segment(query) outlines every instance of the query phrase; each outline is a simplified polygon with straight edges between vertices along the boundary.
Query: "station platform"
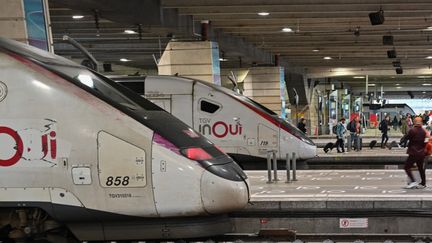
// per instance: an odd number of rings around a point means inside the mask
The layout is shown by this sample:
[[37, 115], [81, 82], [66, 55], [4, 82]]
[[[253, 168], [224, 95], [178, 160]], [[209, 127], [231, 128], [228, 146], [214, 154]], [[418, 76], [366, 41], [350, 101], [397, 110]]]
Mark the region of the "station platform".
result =
[[[358, 170], [354, 171], [340, 170], [310, 170], [306, 171], [297, 171], [297, 182], [285, 183], [285, 172], [279, 171], [278, 176], [280, 181], [272, 183], [267, 183], [267, 171], [247, 171], [251, 186], [251, 205], [242, 211], [233, 214], [237, 232], [257, 232], [264, 229], [282, 228], [294, 231], [297, 236], [317, 235], [343, 235], [360, 236], [371, 235], [387, 237], [394, 236], [425, 237], [432, 237], [432, 188], [418, 189], [406, 189], [402, 188], [407, 184], [407, 178], [403, 170]], [[429, 183], [432, 184], [432, 172], [428, 171]]]
[[301, 169], [402, 169], [407, 157], [406, 148], [397, 148], [387, 149], [389, 148], [382, 149], [378, 147], [371, 149], [368, 147], [364, 147], [359, 151], [350, 150], [345, 153], [337, 153], [336, 148], [326, 154], [322, 148], [317, 148], [317, 157], [312, 158], [305, 161], [298, 162], [299, 164], [298, 168]]
[[[331, 135], [333, 136], [315, 137], [311, 137], [311, 138], [317, 146], [319, 148], [323, 148], [328, 142], [336, 143], [336, 139], [335, 135]], [[376, 140], [378, 142], [377, 143], [376, 147], [379, 148], [381, 141], [381, 136], [362, 136], [362, 146], [367, 148], [372, 140]], [[398, 135], [400, 136], [389, 136], [388, 144], [389, 144], [393, 141], [399, 142], [402, 136], [403, 135]], [[346, 138], [345, 141], [346, 143]]]

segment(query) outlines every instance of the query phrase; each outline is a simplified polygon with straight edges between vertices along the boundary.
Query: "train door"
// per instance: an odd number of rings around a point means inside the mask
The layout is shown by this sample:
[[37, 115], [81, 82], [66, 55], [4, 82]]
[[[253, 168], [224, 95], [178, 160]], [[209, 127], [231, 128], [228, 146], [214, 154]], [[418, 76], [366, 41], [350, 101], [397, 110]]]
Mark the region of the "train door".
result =
[[[124, 214], [142, 214], [146, 209], [142, 206], [145, 205], [152, 209], [149, 211], [154, 212], [153, 203], [141, 193], [137, 193], [138, 189], [149, 192], [151, 187], [149, 183], [146, 162], [148, 155], [144, 149], [133, 144], [123, 139], [105, 131], [100, 131], [97, 136], [98, 168], [99, 185], [104, 189], [106, 195], [111, 200], [104, 200], [99, 202], [109, 211]], [[90, 173], [82, 167], [73, 175], [78, 179], [78, 183], [86, 184], [86, 176]], [[91, 177], [87, 180], [91, 182]], [[84, 179], [79, 181], [82, 177]]]
[[262, 123], [258, 123], [258, 145], [260, 154], [265, 154], [270, 150], [278, 150], [279, 131], [271, 128], [275, 126], [268, 126]]
[[165, 96], [151, 97], [152, 96], [145, 97], [155, 104], [176, 117], [190, 126], [193, 126], [192, 121], [192, 95], [169, 95]]

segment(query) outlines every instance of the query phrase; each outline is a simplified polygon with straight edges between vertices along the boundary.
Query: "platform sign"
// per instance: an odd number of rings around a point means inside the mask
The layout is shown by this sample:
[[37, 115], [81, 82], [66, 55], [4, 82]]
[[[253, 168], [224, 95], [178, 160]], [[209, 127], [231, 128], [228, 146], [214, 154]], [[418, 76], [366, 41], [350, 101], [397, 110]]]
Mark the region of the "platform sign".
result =
[[339, 227], [342, 228], [368, 228], [368, 218], [340, 218], [339, 221]]

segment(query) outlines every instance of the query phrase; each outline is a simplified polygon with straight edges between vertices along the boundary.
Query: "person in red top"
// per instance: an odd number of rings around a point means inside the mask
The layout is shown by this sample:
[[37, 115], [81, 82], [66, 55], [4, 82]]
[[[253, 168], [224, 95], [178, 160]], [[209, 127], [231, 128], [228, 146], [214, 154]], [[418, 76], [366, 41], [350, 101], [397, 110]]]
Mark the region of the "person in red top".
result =
[[[425, 150], [425, 139], [430, 136], [427, 131], [422, 128], [423, 122], [421, 117], [416, 117], [413, 123], [414, 127], [408, 131], [406, 138], [409, 142], [407, 151], [408, 157], [405, 163], [405, 167], [404, 168], [406, 173], [410, 179], [411, 183], [405, 187], [408, 189], [416, 188], [421, 189], [426, 187], [426, 178], [424, 166], [424, 160], [426, 155]], [[419, 184], [415, 179], [412, 173], [411, 169], [415, 163], [416, 164], [421, 177], [421, 183]]]

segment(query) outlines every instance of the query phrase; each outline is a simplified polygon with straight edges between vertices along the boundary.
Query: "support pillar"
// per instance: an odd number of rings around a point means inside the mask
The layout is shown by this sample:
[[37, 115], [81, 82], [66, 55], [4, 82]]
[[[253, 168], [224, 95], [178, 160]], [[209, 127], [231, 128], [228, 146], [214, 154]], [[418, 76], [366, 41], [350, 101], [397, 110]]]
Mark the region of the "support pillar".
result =
[[160, 75], [176, 75], [198, 79], [219, 85], [221, 84], [220, 72], [219, 51], [218, 45], [216, 42], [204, 41], [199, 41], [195, 42], [169, 42], [158, 64], [158, 71]]
[[0, 17], [0, 36], [13, 39], [19, 41], [23, 42], [28, 43], [26, 24], [25, 22], [24, 5], [23, 1], [15, 0], [1, 0]]
[[287, 98], [286, 88], [284, 75], [284, 71], [283, 67], [252, 67], [244, 81], [244, 95], [247, 96], [261, 104], [283, 117], [285, 113], [285, 109], [284, 109]]
[[47, 51], [52, 51], [52, 43], [51, 32], [49, 26], [48, 0], [0, 0], [0, 36], [23, 42]]

